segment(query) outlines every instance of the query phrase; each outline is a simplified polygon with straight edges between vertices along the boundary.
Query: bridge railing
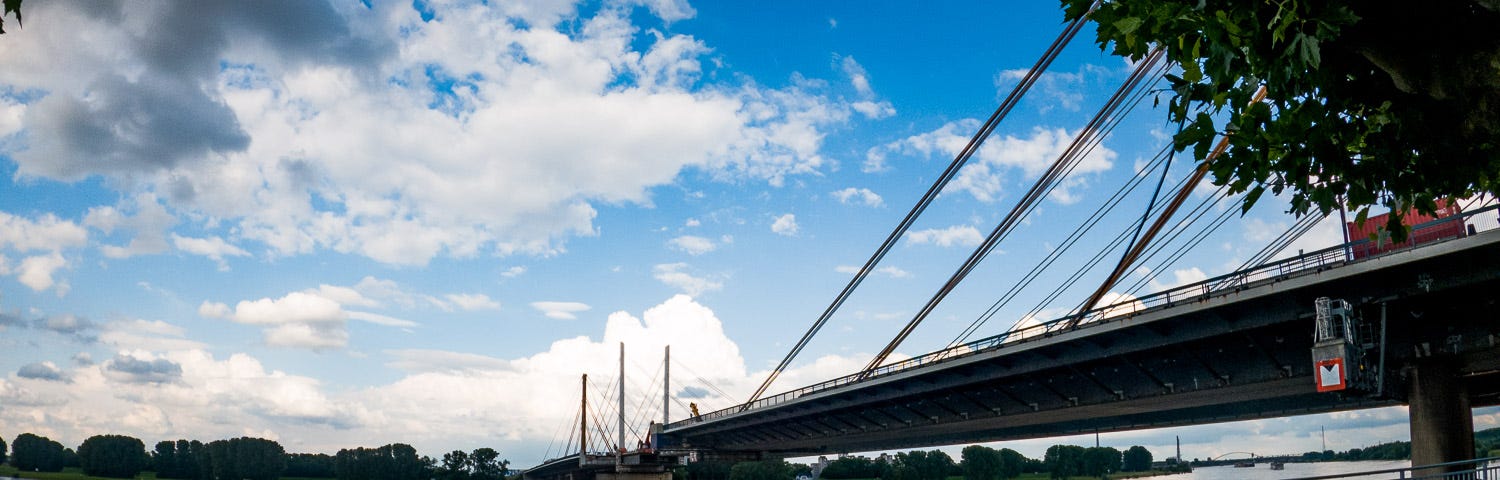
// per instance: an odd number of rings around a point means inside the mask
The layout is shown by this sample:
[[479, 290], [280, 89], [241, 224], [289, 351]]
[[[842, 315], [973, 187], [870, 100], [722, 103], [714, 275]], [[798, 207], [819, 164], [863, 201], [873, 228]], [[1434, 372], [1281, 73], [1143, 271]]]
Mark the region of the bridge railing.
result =
[[[1228, 295], [1261, 282], [1282, 280], [1297, 275], [1317, 272], [1352, 262], [1350, 256], [1353, 249], [1368, 245], [1372, 240], [1358, 239], [1348, 243], [1296, 256], [1140, 297], [1134, 298], [988, 337], [956, 346], [880, 366], [867, 374], [856, 373], [763, 398], [748, 404], [741, 404], [671, 423], [666, 428], [675, 428], [699, 422], [732, 416], [739, 413], [778, 405], [812, 394], [912, 369], [944, 362], [1104, 323], [1126, 319], [1138, 314], [1167, 308], [1184, 303], [1195, 303], [1217, 296]], [[1463, 222], [1477, 231], [1496, 229], [1500, 224], [1486, 217], [1484, 221], [1474, 221], [1479, 214], [1497, 211], [1499, 204], [1413, 226], [1410, 235], [1411, 245], [1398, 250], [1382, 251], [1378, 256], [1419, 247], [1434, 242], [1433, 232], [1452, 231], [1452, 222]]]
[[1493, 480], [1500, 479], [1500, 456], [1419, 466], [1308, 477], [1300, 477], [1292, 480], [1326, 480], [1348, 478], [1374, 478], [1426, 480]]

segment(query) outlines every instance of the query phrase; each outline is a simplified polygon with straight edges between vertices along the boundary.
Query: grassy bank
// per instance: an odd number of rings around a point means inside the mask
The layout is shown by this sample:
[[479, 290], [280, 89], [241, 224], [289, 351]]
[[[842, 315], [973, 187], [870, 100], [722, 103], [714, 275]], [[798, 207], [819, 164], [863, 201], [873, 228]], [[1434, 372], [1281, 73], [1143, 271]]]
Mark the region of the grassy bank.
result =
[[[0, 465], [0, 476], [18, 478], [48, 480], [120, 480], [103, 477], [95, 477], [86, 475], [78, 468], [66, 468], [61, 472], [22, 472], [8, 465]], [[143, 472], [134, 478], [141, 480], [156, 480], [155, 472]]]
[[[0, 477], [7, 477], [42, 480], [121, 480], [112, 478], [90, 476], [86, 475], [78, 468], [67, 468], [60, 472], [22, 472], [8, 465], [0, 465]], [[145, 471], [133, 478], [137, 480], [157, 480], [155, 472]], [[331, 480], [329, 479], [320, 479], [289, 477], [281, 477], [281, 480]]]

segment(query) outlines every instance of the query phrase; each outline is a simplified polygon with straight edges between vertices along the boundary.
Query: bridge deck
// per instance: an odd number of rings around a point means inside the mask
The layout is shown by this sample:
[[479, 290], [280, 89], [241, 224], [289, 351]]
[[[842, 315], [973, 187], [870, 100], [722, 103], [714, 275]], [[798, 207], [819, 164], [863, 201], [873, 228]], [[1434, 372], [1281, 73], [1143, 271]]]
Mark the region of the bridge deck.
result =
[[1390, 310], [1390, 372], [1425, 344], [1465, 355], [1478, 405], [1494, 401], [1500, 390], [1484, 370], [1499, 366], [1493, 345], [1497, 332], [1493, 291], [1500, 282], [1500, 232], [1492, 231], [1354, 262], [1346, 262], [1342, 248], [1321, 251], [1089, 312], [1079, 326], [1062, 330], [1068, 318], [888, 365], [863, 380], [853, 375], [770, 397], [751, 405], [722, 410], [665, 426], [665, 434], [691, 448], [795, 454], [872, 450], [1225, 421], [1400, 404], [1403, 393], [1389, 390], [1377, 396], [1314, 392], [1311, 363], [1313, 299], [1323, 296], [1348, 299], [1364, 306], [1365, 316], [1378, 315], [1381, 301]]

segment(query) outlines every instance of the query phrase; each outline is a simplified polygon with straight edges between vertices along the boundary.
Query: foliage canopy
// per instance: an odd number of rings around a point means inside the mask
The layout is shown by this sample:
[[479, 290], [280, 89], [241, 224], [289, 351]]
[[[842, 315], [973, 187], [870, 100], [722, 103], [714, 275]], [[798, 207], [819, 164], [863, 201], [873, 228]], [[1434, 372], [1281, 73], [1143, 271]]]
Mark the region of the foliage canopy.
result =
[[794, 476], [792, 466], [784, 460], [778, 459], [769, 459], [761, 461], [737, 463], [731, 467], [728, 480], [792, 480]]
[[65, 449], [61, 444], [46, 437], [42, 437], [31, 433], [22, 433], [16, 437], [11, 446], [11, 454], [10, 461], [11, 465], [23, 471], [58, 472], [63, 469], [66, 459]]
[[1153, 459], [1152, 454], [1145, 448], [1141, 446], [1131, 446], [1122, 455], [1122, 462], [1121, 471], [1132, 472], [1146, 471], [1150, 470]]
[[[1442, 197], [1460, 198], [1500, 192], [1500, 27], [1500, 0], [1459, 0], [1413, 4], [1391, 0], [1198, 0], [1106, 0], [1089, 16], [1097, 26], [1097, 44], [1115, 54], [1138, 60], [1157, 47], [1181, 67], [1182, 74], [1168, 76], [1172, 91], [1167, 118], [1182, 127], [1173, 140], [1177, 151], [1191, 150], [1203, 160], [1219, 132], [1230, 132], [1230, 149], [1208, 165], [1216, 185], [1228, 185], [1231, 193], [1246, 192], [1246, 210], [1267, 190], [1275, 194], [1289, 191], [1290, 211], [1301, 216], [1315, 210], [1325, 215], [1342, 203], [1362, 222], [1374, 204], [1392, 209], [1388, 228], [1401, 239], [1400, 216], [1409, 207], [1431, 214]], [[1069, 20], [1086, 15], [1095, 0], [1062, 0]], [[1255, 91], [1264, 85], [1267, 101], [1249, 103]]]
[[981, 445], [971, 445], [962, 449], [960, 465], [962, 469], [964, 480], [995, 480], [1003, 477], [1004, 469], [1004, 460], [998, 451]]
[[95, 435], [84, 440], [77, 451], [83, 471], [86, 475], [115, 478], [132, 478], [147, 467], [148, 459], [143, 442], [137, 438], [121, 435]]

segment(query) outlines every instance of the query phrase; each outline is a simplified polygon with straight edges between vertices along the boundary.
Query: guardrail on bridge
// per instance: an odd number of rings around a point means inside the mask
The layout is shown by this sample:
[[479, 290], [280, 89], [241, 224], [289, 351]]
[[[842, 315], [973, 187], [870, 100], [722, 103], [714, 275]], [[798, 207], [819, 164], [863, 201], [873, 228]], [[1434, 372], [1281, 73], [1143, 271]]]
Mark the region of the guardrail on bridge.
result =
[[[1359, 260], [1350, 260], [1351, 249], [1370, 243], [1370, 239], [1359, 239], [1343, 244], [1246, 269], [1122, 302], [1095, 308], [1087, 312], [1075, 314], [881, 366], [866, 375], [856, 373], [760, 399], [750, 404], [740, 404], [668, 424], [665, 429], [676, 428], [782, 404], [810, 394], [835, 389], [901, 372], [1018, 344], [1129, 317], [1135, 314], [1162, 309], [1186, 302], [1196, 302], [1217, 296], [1230, 294], [1254, 282], [1286, 278], [1295, 274], [1320, 271], [1347, 264], [1361, 262], [1447, 240], [1443, 239], [1424, 243], [1418, 241], [1406, 249], [1393, 250]], [[1422, 239], [1425, 232], [1441, 230], [1451, 227], [1451, 222], [1463, 222], [1473, 230], [1469, 234], [1500, 228], [1500, 223], [1487, 217], [1480, 221], [1478, 215], [1499, 210], [1500, 205], [1494, 205], [1413, 226], [1410, 235], [1412, 239]], [[1071, 327], [1066, 326], [1077, 318], [1083, 319]]]

